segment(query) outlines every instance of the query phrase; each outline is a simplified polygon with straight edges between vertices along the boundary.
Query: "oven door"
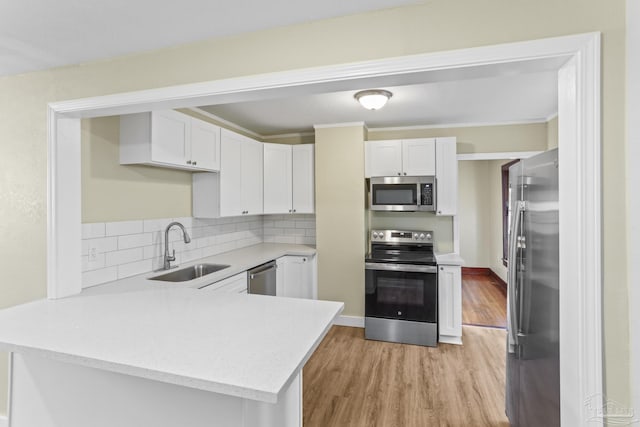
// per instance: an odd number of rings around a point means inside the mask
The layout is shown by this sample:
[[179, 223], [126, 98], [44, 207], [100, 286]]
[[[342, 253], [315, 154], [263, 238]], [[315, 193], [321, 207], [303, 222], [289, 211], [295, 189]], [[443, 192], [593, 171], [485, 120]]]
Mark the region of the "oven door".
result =
[[437, 268], [433, 266], [410, 265], [379, 263], [365, 263], [365, 283], [366, 287], [365, 302], [365, 317], [372, 317], [437, 323]]

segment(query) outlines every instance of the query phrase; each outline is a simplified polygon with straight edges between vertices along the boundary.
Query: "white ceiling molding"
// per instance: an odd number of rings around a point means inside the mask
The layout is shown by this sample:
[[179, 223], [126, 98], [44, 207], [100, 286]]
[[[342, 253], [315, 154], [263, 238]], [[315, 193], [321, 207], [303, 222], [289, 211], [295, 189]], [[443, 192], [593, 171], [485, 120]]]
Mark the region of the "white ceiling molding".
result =
[[192, 107], [187, 109], [208, 118], [211, 118], [230, 130], [235, 130], [246, 134], [251, 136], [255, 138], [259, 138], [264, 139], [264, 136], [257, 133], [253, 131], [238, 125], [222, 118], [209, 112], [197, 107]]
[[543, 151], [524, 151], [520, 152], [506, 152], [484, 153], [477, 153], [457, 154], [457, 160], [460, 161], [483, 160], [491, 160], [524, 159], [542, 153]]
[[545, 122], [548, 122], [558, 117], [559, 115], [557, 111], [556, 113], [552, 114], [545, 119]]
[[396, 127], [387, 127], [369, 128], [369, 132], [379, 132], [402, 131], [423, 130], [432, 129], [455, 128], [481, 127], [500, 126], [535, 124], [544, 123], [549, 120], [542, 118], [540, 119], [536, 119], [519, 121], [497, 122], [487, 122], [465, 123], [453, 123], [433, 125], [400, 126]]
[[275, 135], [263, 136], [260, 137], [264, 140], [283, 139], [287, 138], [304, 137], [315, 136], [315, 132], [303, 132], [299, 133], [291, 133]]
[[314, 129], [332, 128], [349, 127], [361, 126], [366, 128], [366, 124], [363, 122], [346, 122], [344, 123], [322, 124], [316, 124], [314, 125]]

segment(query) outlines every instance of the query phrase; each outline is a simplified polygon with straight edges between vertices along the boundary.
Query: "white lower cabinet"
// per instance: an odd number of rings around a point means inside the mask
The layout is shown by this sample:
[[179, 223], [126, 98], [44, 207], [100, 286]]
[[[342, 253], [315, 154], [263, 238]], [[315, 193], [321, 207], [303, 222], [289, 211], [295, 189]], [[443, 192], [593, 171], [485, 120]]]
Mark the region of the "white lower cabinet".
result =
[[199, 291], [204, 292], [229, 293], [247, 293], [247, 273], [246, 271], [235, 275], [219, 281], [205, 286], [199, 289]]
[[316, 273], [315, 264], [316, 260], [315, 256], [310, 257], [306, 256], [284, 256], [276, 260], [277, 265], [276, 278], [276, 295], [279, 296], [296, 298], [317, 299]]
[[461, 286], [461, 267], [456, 265], [438, 265], [438, 306], [439, 314], [438, 319], [439, 325], [439, 342], [455, 344], [462, 344], [462, 309]]

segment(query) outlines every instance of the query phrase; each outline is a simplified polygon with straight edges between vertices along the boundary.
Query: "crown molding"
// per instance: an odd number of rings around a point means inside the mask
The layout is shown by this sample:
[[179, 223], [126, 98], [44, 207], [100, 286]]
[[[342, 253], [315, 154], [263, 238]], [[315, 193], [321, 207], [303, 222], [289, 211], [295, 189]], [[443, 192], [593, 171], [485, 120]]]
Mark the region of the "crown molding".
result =
[[501, 126], [521, 125], [545, 123], [549, 119], [543, 118], [536, 119], [515, 121], [493, 122], [479, 122], [457, 123], [426, 125], [402, 126], [394, 127], [390, 127], [368, 128], [369, 132], [381, 132], [400, 131], [421, 130], [432, 129], [455, 128], [480, 127]]
[[335, 123], [325, 124], [315, 124], [313, 129], [333, 128], [346, 127], [350, 127], [361, 126], [365, 128], [367, 128], [365, 122], [361, 121], [358, 121], [354, 122]]
[[231, 130], [239, 131], [255, 138], [265, 139], [266, 138], [262, 135], [224, 119], [218, 116], [208, 112], [198, 107], [191, 107], [186, 109], [199, 114], [208, 117], [218, 122]]
[[276, 135], [262, 136], [261, 138], [264, 140], [269, 140], [285, 138], [303, 137], [314, 136], [316, 132], [295, 132], [293, 133], [278, 134]]

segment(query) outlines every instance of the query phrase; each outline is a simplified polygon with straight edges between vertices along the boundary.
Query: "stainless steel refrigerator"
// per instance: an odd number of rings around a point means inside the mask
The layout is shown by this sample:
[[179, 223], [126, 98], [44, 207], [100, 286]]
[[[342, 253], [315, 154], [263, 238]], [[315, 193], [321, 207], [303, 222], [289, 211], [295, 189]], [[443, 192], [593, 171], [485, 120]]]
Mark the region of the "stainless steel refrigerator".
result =
[[560, 426], [559, 335], [559, 288], [558, 167], [557, 148], [523, 160], [509, 168], [509, 229], [507, 323], [506, 398], [506, 412], [512, 427]]

